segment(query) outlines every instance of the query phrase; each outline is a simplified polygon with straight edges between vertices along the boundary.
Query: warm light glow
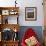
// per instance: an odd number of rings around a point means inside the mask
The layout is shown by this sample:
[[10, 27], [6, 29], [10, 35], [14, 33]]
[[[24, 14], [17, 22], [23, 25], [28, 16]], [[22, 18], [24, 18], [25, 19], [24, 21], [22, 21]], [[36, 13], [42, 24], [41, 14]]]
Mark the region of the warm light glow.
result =
[[18, 30], [14, 29], [15, 32], [18, 32], [16, 31]]

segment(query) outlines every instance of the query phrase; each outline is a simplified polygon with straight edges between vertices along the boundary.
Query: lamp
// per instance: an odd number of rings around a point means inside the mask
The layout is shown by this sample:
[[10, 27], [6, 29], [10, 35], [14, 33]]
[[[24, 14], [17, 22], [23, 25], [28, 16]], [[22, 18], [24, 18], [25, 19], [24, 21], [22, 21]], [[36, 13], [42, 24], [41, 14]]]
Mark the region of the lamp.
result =
[[14, 32], [17, 32], [17, 29], [15, 27]]

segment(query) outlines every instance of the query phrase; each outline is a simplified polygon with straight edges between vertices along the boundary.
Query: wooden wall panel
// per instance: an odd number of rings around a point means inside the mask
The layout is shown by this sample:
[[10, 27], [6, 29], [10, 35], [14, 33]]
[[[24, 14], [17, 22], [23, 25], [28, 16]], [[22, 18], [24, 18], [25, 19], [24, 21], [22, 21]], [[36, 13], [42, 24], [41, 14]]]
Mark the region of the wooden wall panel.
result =
[[46, 0], [42, 0], [44, 1], [44, 6], [43, 4], [44, 8], [44, 42], [45, 46], [46, 46]]
[[46, 26], [46, 0], [44, 0], [44, 26]]

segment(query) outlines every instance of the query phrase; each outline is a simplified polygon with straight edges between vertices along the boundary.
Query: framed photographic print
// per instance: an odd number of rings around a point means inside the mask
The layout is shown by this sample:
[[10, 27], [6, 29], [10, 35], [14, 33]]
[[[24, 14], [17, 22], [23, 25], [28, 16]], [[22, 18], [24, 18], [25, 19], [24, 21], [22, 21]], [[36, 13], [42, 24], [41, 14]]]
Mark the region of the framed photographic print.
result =
[[25, 10], [25, 20], [28, 21], [33, 21], [37, 20], [37, 8], [35, 7], [26, 7]]
[[2, 10], [2, 15], [9, 15], [9, 10]]

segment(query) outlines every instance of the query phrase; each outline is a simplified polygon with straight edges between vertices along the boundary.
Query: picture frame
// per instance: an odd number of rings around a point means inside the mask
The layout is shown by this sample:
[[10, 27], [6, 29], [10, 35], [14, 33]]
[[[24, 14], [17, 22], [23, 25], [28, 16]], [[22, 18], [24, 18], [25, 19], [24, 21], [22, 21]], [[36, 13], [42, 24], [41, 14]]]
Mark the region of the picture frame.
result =
[[25, 7], [25, 20], [28, 21], [36, 21], [37, 19], [37, 8], [35, 7]]
[[2, 10], [2, 15], [9, 15], [9, 10]]

